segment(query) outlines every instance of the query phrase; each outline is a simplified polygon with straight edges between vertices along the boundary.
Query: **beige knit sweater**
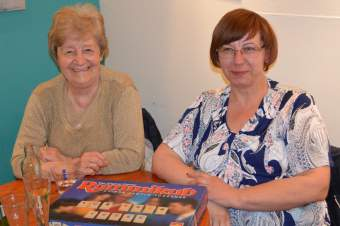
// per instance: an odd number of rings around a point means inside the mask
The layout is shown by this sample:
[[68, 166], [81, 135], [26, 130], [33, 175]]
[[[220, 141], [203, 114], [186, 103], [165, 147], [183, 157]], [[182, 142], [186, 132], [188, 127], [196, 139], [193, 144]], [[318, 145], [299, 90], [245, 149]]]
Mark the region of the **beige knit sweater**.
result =
[[23, 145], [27, 144], [31, 144], [39, 146], [46, 144], [59, 149], [63, 155], [70, 157], [78, 157], [83, 153], [87, 151], [97, 151], [102, 153], [109, 162], [109, 166], [104, 168], [99, 172], [102, 174], [111, 174], [131, 171], [139, 169], [144, 158], [144, 145], [143, 122], [142, 118], [140, 98], [132, 81], [127, 74], [113, 72], [102, 66], [99, 88], [93, 101], [82, 115], [76, 117], [79, 117], [77, 126], [70, 122], [74, 116], [66, 115], [65, 86], [65, 79], [61, 74], [53, 79], [39, 85], [33, 92], [28, 101], [14, 148], [11, 163], [15, 177], [21, 177], [21, 163], [24, 157]]

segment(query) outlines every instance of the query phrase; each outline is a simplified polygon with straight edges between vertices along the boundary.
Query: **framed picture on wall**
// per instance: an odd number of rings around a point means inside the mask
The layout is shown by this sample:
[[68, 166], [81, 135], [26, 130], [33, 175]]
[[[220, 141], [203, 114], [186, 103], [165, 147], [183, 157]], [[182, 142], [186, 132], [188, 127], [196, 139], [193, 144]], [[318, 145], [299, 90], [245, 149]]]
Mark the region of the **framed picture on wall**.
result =
[[20, 10], [24, 10], [25, 8], [25, 0], [0, 0], [0, 11], [7, 11]]

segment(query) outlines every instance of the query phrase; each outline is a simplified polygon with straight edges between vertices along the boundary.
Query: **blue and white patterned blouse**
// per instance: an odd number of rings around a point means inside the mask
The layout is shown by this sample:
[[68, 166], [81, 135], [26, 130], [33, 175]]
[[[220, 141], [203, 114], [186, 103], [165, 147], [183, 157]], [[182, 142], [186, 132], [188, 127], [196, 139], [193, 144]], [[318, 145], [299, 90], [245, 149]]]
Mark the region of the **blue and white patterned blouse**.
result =
[[[229, 96], [231, 90], [229, 86], [219, 91], [209, 91], [202, 93], [194, 103], [186, 110], [176, 126], [163, 141], [180, 156], [185, 163], [190, 164], [211, 175], [215, 175], [224, 180], [224, 182], [236, 188], [252, 186], [273, 180], [291, 177], [304, 171], [317, 167], [329, 165], [328, 148], [328, 139], [325, 125], [312, 97], [304, 91], [283, 87], [273, 80], [268, 79], [269, 88], [256, 113], [237, 134], [229, 130], [226, 122]], [[318, 225], [328, 225], [328, 215], [326, 203], [323, 201], [309, 204], [305, 206], [284, 211], [263, 212], [229, 209], [232, 225], [271, 225]]]

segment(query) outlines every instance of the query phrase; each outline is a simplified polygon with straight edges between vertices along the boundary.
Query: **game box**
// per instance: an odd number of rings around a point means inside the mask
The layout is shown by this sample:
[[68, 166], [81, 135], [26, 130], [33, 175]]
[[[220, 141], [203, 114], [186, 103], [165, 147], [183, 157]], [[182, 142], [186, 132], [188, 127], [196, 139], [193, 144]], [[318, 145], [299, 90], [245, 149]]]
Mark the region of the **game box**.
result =
[[87, 180], [79, 180], [69, 189], [62, 194], [50, 207], [49, 225], [56, 226], [105, 226], [109, 225], [118, 226], [196, 226], [206, 208], [207, 202], [207, 189], [201, 186], [182, 185], [162, 183], [146, 183], [126, 181], [92, 180]]

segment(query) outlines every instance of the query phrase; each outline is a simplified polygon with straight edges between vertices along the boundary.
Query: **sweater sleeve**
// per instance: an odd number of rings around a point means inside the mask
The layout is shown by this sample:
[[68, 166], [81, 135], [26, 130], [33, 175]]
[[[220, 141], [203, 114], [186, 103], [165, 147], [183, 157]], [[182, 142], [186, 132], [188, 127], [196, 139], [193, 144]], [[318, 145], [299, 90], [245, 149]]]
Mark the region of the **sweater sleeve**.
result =
[[20, 178], [22, 177], [21, 166], [23, 160], [25, 156], [24, 153], [24, 145], [31, 144], [39, 147], [43, 145], [46, 141], [47, 127], [47, 122], [45, 113], [43, 108], [39, 100], [38, 96], [33, 93], [30, 97], [27, 103], [24, 114], [14, 147], [12, 155], [11, 162], [13, 172], [16, 177]]
[[141, 108], [141, 103], [139, 95], [136, 89], [132, 86], [128, 86], [120, 95], [112, 108], [113, 119], [112, 122], [114, 144], [115, 148], [111, 150], [104, 151], [103, 154], [109, 162], [109, 166], [104, 168], [99, 172], [102, 174], [108, 174], [128, 172], [138, 170], [141, 166], [144, 160], [144, 137], [143, 122]]

